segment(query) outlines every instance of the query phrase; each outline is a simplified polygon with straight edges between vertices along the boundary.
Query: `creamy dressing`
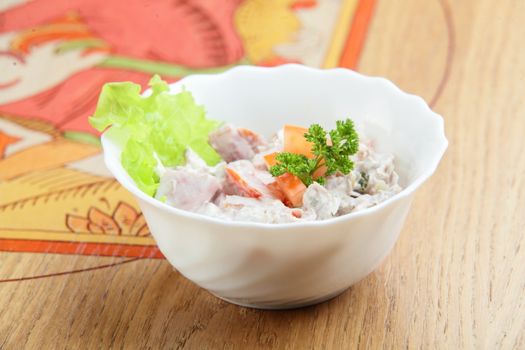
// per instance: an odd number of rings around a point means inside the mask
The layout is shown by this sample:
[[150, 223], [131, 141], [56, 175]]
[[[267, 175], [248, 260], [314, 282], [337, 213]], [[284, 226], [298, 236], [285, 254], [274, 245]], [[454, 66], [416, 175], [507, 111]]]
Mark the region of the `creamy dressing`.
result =
[[[270, 153], [282, 151], [283, 145], [282, 131], [278, 132], [268, 144], [260, 136], [232, 126], [227, 126], [222, 128], [218, 134], [210, 135], [213, 140], [212, 145], [219, 145], [216, 149], [229, 163], [222, 162], [213, 167], [208, 166], [197, 154], [188, 149], [186, 153], [186, 164], [172, 169], [166, 169], [160, 175], [160, 184], [155, 197], [175, 207], [226, 220], [266, 223], [285, 223], [316, 220], [323, 220], [357, 211], [377, 205], [401, 191], [398, 175], [395, 171], [393, 155], [375, 152], [372, 142], [366, 141], [360, 142], [359, 150], [352, 158], [355, 168], [347, 175], [338, 174], [327, 177], [324, 185], [315, 182], [306, 189], [303, 196], [303, 206], [296, 208], [287, 207], [273, 186], [273, 177], [268, 173], [263, 157]], [[234, 138], [234, 142], [230, 142], [224, 137], [225, 133]]]

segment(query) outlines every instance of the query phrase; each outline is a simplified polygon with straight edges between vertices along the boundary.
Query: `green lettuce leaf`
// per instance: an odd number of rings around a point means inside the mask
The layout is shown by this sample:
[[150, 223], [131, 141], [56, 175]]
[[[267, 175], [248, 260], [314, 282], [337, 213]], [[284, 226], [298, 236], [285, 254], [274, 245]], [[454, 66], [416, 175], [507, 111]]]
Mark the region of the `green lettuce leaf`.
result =
[[156, 172], [157, 164], [155, 153], [163, 166], [172, 167], [185, 163], [184, 153], [187, 147], [191, 147], [208, 165], [216, 165], [221, 159], [215, 150], [208, 144], [208, 134], [219, 126], [221, 122], [207, 119], [205, 109], [201, 106], [197, 105], [191, 93], [185, 90], [177, 94], [169, 94], [169, 86], [160, 77], [154, 76], [149, 83], [152, 91], [150, 95], [146, 97], [141, 96], [141, 86], [130, 82], [109, 83], [104, 85], [101, 92], [95, 113], [89, 119], [90, 124], [97, 130], [102, 131], [110, 127], [107, 131], [108, 135], [122, 146], [121, 162], [123, 166], [136, 183], [140, 189], [149, 195], [154, 195], [158, 186], [159, 178]]

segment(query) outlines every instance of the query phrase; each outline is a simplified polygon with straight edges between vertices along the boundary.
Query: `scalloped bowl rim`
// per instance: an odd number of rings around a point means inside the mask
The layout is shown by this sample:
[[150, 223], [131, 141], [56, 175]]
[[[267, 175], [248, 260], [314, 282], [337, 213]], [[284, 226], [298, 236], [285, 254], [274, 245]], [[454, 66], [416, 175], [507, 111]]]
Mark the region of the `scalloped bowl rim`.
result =
[[[113, 143], [107, 137], [105, 131], [100, 138], [104, 152], [104, 159], [107, 167], [121, 185], [137, 197], [161, 210], [167, 211], [173, 214], [198, 221], [203, 221], [224, 226], [247, 227], [245, 228], [256, 227], [271, 230], [294, 227], [306, 227], [323, 226], [367, 216], [372, 213], [381, 211], [403, 198], [410, 196], [429, 179], [436, 170], [448, 146], [448, 141], [445, 135], [443, 117], [431, 110], [427, 103], [420, 97], [403, 91], [387, 78], [369, 76], [344, 68], [319, 69], [296, 64], [287, 64], [275, 67], [237, 66], [221, 73], [215, 74], [195, 74], [182, 79], [170, 85], [170, 87], [184, 85], [184, 80], [196, 77], [221, 77], [241, 71], [259, 73], [273, 71], [281, 71], [293, 69], [299, 69], [312, 74], [331, 74], [335, 73], [347, 75], [353, 79], [372, 80], [392, 90], [401, 98], [422, 105], [427, 113], [424, 117], [438, 120], [441, 139], [441, 145], [432, 157], [428, 167], [406, 187], [402, 191], [382, 202], [371, 207], [329, 219], [312, 221], [303, 221], [288, 223], [265, 223], [227, 220], [213, 217], [176, 208], [147, 195], [139, 189], [120, 164], [113, 164], [105, 151], [108, 143]], [[125, 177], [119, 176], [121, 172], [125, 173]], [[147, 96], [149, 90], [144, 92]]]

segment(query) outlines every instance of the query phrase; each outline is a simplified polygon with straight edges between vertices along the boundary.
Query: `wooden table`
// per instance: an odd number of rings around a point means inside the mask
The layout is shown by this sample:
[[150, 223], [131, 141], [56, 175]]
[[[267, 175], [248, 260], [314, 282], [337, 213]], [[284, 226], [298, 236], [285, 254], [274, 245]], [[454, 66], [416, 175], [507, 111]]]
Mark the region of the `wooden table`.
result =
[[326, 349], [377, 348], [449, 348], [504, 349], [525, 347], [525, 104], [525, 1], [382, 0], [378, 2], [358, 71], [368, 74], [386, 76], [406, 90], [423, 96], [445, 120], [450, 147], [436, 174], [419, 192], [396, 247], [378, 270], [340, 296], [321, 305], [292, 311], [272, 312], [241, 308], [221, 301], [187, 281], [164, 260], [108, 258], [56, 254], [0, 253], [0, 272], [2, 277], [51, 273], [66, 265], [76, 268], [88, 266], [96, 259], [97, 265], [124, 262], [118, 265], [49, 278], [0, 283], [0, 348], [184, 348], [193, 349], [216, 348], [322, 348]]

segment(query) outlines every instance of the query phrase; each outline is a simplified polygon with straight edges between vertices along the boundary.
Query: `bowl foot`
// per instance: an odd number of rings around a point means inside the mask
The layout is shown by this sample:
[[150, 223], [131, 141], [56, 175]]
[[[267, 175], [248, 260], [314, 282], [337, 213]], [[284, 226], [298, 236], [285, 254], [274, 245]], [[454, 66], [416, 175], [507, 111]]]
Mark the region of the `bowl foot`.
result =
[[334, 298], [346, 291], [350, 287], [346, 287], [346, 288], [330, 294], [320, 297], [312, 299], [287, 301], [283, 300], [282, 301], [256, 302], [251, 302], [245, 299], [235, 298], [231, 298], [223, 297], [212, 292], [210, 293], [212, 294], [220, 299], [233, 304], [244, 307], [251, 308], [266, 310], [284, 310], [295, 309], [310, 306], [324, 302]]

